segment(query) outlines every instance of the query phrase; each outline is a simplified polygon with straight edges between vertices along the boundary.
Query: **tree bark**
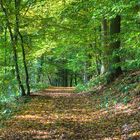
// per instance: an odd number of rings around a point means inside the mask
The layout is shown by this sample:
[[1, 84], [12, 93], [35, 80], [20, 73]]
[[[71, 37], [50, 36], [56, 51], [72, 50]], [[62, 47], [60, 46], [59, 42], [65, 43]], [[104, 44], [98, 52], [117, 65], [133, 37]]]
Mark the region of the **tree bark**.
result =
[[19, 6], [20, 2], [19, 4], [20, 1], [19, 0], [15, 0], [15, 6], [16, 14], [15, 12], [16, 20], [16, 29], [15, 29], [17, 33], [20, 38], [21, 42], [22, 55], [23, 59], [23, 63], [26, 77], [26, 83], [27, 91], [27, 95], [30, 95], [30, 91], [29, 76], [28, 69], [26, 61], [26, 57], [24, 45], [24, 41], [22, 36], [19, 30]]
[[[120, 65], [119, 67], [119, 63], [121, 62], [120, 56], [118, 54], [119, 48], [120, 50], [121, 43], [119, 35], [121, 31], [121, 17], [122, 16], [118, 15], [113, 19], [111, 20], [110, 25], [110, 34], [111, 38], [112, 38], [110, 43], [110, 47], [109, 47], [111, 52], [111, 56], [108, 57], [110, 57], [109, 68], [109, 75], [108, 82], [110, 82], [116, 78], [121, 74], [122, 74], [122, 70]], [[115, 40], [114, 38], [115, 36]]]
[[24, 70], [25, 70], [26, 80], [27, 94], [28, 95], [30, 95], [30, 87], [29, 78], [29, 74], [27, 65], [26, 61], [26, 57], [24, 45], [23, 38], [20, 32], [19, 31], [19, 35], [21, 39], [21, 45], [23, 58]]

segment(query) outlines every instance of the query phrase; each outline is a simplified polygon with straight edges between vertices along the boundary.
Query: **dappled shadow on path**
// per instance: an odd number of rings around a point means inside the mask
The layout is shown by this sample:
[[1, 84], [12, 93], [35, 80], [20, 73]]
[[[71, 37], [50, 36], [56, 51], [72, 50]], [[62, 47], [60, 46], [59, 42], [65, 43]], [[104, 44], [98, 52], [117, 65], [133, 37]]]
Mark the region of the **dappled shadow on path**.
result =
[[[47, 91], [46, 95], [40, 96], [41, 95], [35, 96], [36, 95], [31, 96], [31, 101], [26, 104], [22, 107], [20, 112], [15, 116], [11, 119], [4, 122], [3, 123], [4, 128], [0, 130], [0, 140], [35, 140], [39, 139], [50, 140], [121, 140], [123, 133], [122, 126], [126, 124], [131, 127], [128, 133], [131, 137], [135, 136], [136, 137], [140, 137], [140, 119], [139, 107], [134, 104], [128, 105], [120, 105], [112, 107], [105, 109], [98, 109], [94, 106], [96, 106], [96, 102], [92, 98], [75, 95], [65, 96], [53, 96]], [[72, 92], [68, 94], [73, 94]]]

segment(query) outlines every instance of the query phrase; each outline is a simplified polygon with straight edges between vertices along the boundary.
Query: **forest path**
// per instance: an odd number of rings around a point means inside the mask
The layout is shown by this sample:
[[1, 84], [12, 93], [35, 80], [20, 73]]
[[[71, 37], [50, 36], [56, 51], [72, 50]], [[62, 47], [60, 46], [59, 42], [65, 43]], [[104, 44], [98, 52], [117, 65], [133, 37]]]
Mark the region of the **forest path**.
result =
[[140, 135], [139, 124], [139, 118], [140, 116], [138, 108], [135, 104], [127, 105], [119, 104], [116, 108], [115, 106], [108, 108], [100, 108], [101, 102], [98, 95], [93, 97], [80, 94], [73, 93], [74, 88], [65, 88], [61, 87], [57, 88], [52, 86], [51, 88], [32, 94], [32, 95], [28, 102], [21, 107], [18, 111], [12, 118], [8, 120], [3, 122], [3, 128], [0, 129], [0, 140], [122, 140], [122, 127], [124, 126], [132, 129], [130, 132], [131, 135]]
[[47, 96], [55, 97], [54, 96], [56, 97], [57, 95], [57, 97], [62, 96], [72, 96], [77, 94], [74, 94], [75, 87], [49, 87], [48, 89], [42, 90], [37, 92], [31, 95]]

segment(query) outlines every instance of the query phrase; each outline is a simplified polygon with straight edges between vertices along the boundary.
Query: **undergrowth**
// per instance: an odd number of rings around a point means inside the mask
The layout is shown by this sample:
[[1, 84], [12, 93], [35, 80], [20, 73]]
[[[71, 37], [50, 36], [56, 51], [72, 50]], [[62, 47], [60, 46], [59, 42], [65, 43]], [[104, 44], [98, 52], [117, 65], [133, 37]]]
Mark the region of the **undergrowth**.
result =
[[101, 75], [94, 78], [89, 81], [86, 85], [82, 85], [82, 84], [77, 86], [76, 88], [76, 92], [79, 93], [79, 92], [84, 93], [89, 93], [94, 96], [92, 97], [101, 101], [98, 107], [103, 108], [118, 104], [119, 103], [126, 104], [130, 102], [135, 96], [140, 95], [140, 71], [131, 71], [133, 72], [125, 73], [119, 77], [114, 81], [112, 83], [108, 84], [107, 83], [106, 76], [108, 75]]
[[[15, 113], [19, 111], [20, 107], [24, 105], [26, 103], [30, 101], [30, 97], [18, 97], [10, 96], [12, 97], [7, 98], [9, 97], [1, 97], [0, 100], [0, 120], [3, 121], [11, 118]], [[2, 127], [2, 123], [0, 123], [0, 127]]]

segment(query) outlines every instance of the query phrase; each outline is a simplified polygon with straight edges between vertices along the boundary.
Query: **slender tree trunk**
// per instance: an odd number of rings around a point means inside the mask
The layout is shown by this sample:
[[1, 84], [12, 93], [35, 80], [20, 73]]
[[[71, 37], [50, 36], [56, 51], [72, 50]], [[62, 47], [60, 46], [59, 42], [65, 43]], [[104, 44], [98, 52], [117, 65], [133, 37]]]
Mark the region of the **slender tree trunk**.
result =
[[30, 95], [30, 91], [29, 76], [28, 69], [26, 61], [26, 56], [25, 51], [23, 38], [19, 30], [19, 6], [20, 2], [19, 4], [20, 1], [19, 0], [15, 0], [15, 4], [16, 16], [15, 14], [16, 18], [16, 31], [19, 36], [21, 40], [21, 46], [22, 50], [23, 62], [25, 72], [26, 78], [26, 83], [27, 91], [27, 95]]
[[5, 27], [4, 40], [5, 44], [4, 48], [5, 46], [5, 51], [4, 56], [5, 54], [4, 58], [5, 56], [4, 61], [5, 66], [4, 71], [4, 75], [6, 75], [7, 70], [6, 65], [7, 67], [7, 27]]
[[108, 72], [109, 62], [108, 57], [109, 53], [110, 49], [109, 51], [108, 38], [108, 24], [107, 19], [104, 18], [102, 21], [102, 40], [103, 44], [102, 42], [103, 48], [103, 63], [104, 71], [101, 72], [103, 73]]
[[101, 61], [98, 57], [97, 55], [96, 57], [96, 70], [98, 75], [102, 74], [101, 73]]
[[74, 76], [75, 84], [75, 85], [79, 84], [77, 82], [77, 76], [76, 72]]
[[71, 74], [70, 77], [70, 87], [74, 86], [73, 85], [73, 74]]
[[30, 89], [29, 76], [28, 69], [26, 61], [26, 57], [24, 45], [23, 38], [21, 34], [20, 33], [19, 31], [19, 35], [21, 39], [21, 45], [22, 49], [23, 61], [25, 71], [26, 79], [27, 95], [30, 95]]
[[52, 85], [52, 83], [51, 79], [49, 75], [47, 75], [50, 85]]
[[87, 62], [84, 63], [83, 78], [83, 82], [85, 85], [88, 81], [87, 68]]
[[62, 77], [62, 86], [67, 87], [68, 85], [68, 70], [67, 69], [63, 69], [61, 73]]
[[22, 97], [23, 96], [27, 95], [25, 94], [25, 90], [23, 85], [21, 81], [19, 69], [18, 63], [17, 48], [16, 50], [17, 40], [17, 34], [13, 35], [11, 25], [10, 27], [10, 22], [8, 16], [8, 14], [6, 8], [4, 8], [3, 3], [3, 2], [4, 1], [0, 0], [0, 4], [3, 11], [5, 15], [7, 26], [8, 30], [9, 30], [11, 42], [14, 56], [15, 67], [16, 75], [19, 86], [19, 87], [21, 90]]
[[91, 45], [95, 51], [96, 49], [97, 51], [95, 58], [96, 72], [98, 76], [99, 74], [100, 76], [101, 72], [102, 58], [101, 60], [102, 56], [101, 52], [98, 50], [98, 39], [97, 32], [100, 28], [101, 31], [101, 26], [98, 30], [98, 28], [96, 29], [95, 27], [94, 33], [95, 35], [94, 44], [91, 44]]
[[69, 74], [67, 69], [65, 69], [65, 74], [64, 79], [65, 83], [65, 87], [68, 87], [68, 74]]

